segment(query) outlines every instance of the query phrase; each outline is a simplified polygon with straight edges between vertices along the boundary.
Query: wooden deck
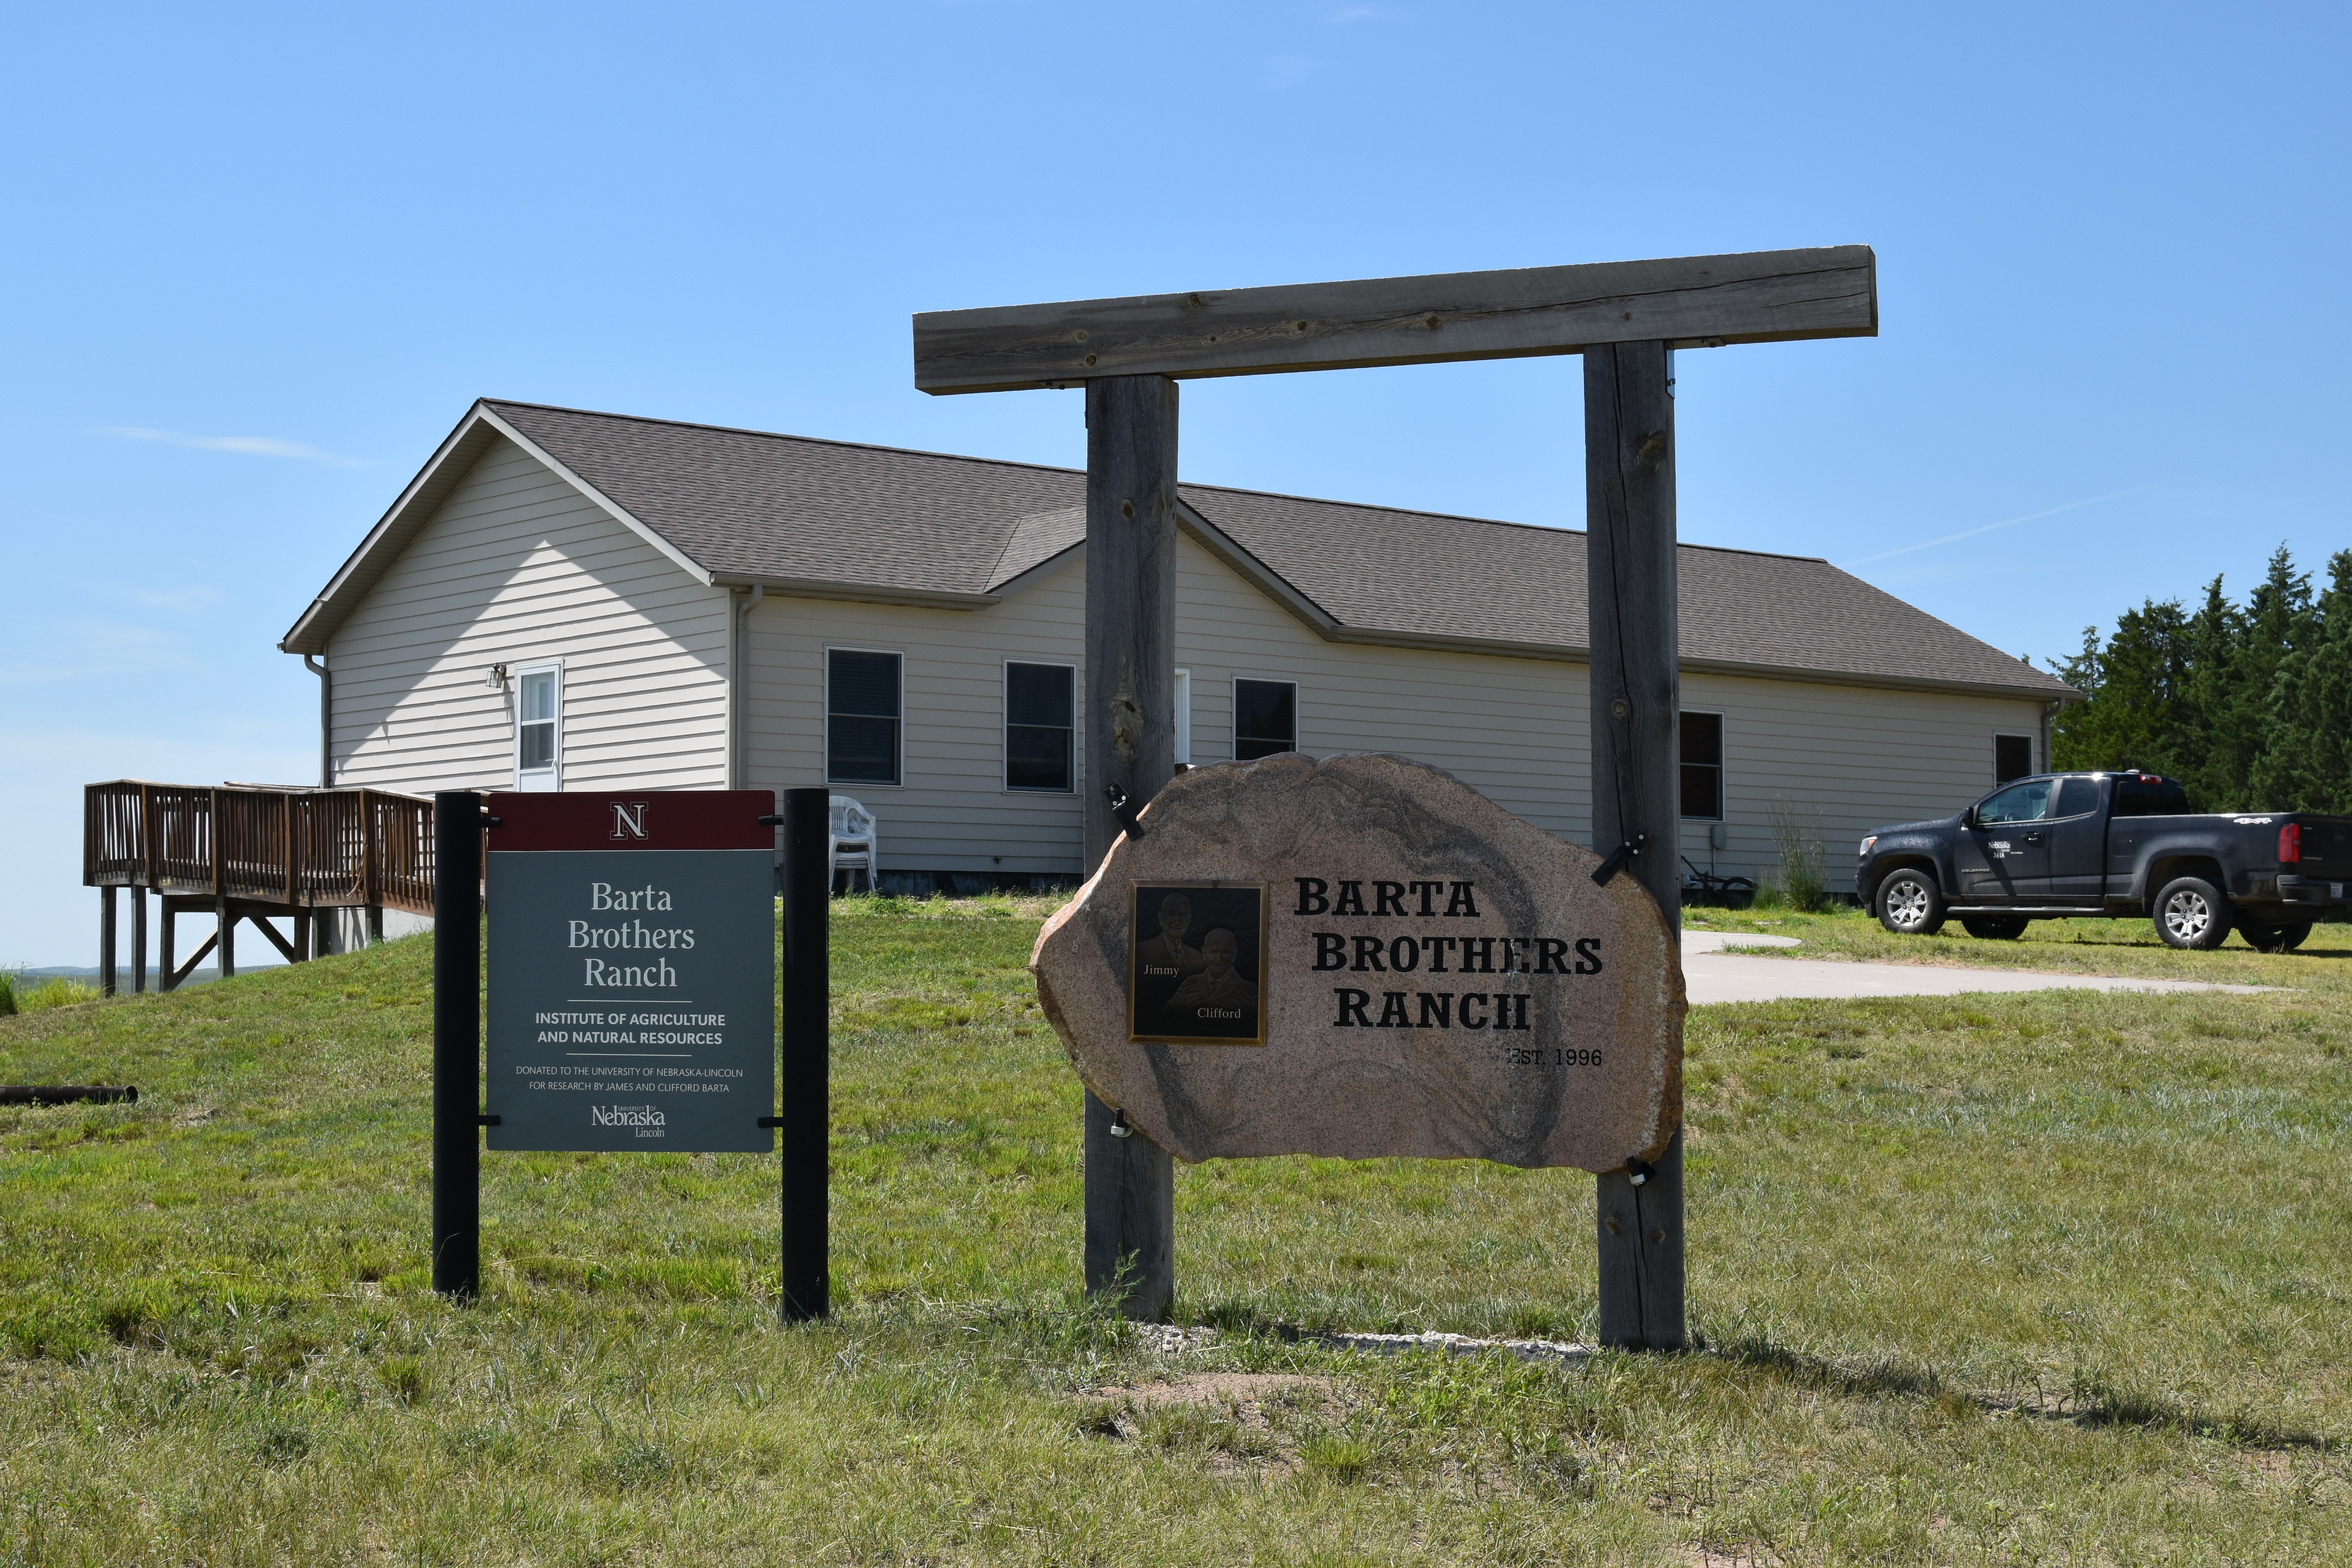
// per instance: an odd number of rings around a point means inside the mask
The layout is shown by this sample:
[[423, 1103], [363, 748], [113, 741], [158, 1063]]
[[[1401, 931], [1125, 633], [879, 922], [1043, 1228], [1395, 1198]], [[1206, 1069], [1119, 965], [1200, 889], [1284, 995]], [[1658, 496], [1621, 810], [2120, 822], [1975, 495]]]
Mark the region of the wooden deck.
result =
[[[434, 806], [430, 800], [380, 790], [189, 785], [124, 780], [85, 786], [84, 881], [101, 889], [100, 982], [107, 995], [117, 991], [117, 889], [131, 889], [133, 990], [146, 989], [146, 893], [160, 895], [159, 989], [176, 989], [205, 957], [217, 951], [223, 976], [235, 973], [235, 927], [247, 921], [291, 962], [305, 962], [319, 952], [325, 910], [364, 910], [371, 941], [381, 938], [383, 909], [431, 913]], [[194, 953], [174, 963], [174, 917], [190, 912], [214, 914], [217, 929]], [[278, 917], [292, 921], [290, 942], [268, 922]]]

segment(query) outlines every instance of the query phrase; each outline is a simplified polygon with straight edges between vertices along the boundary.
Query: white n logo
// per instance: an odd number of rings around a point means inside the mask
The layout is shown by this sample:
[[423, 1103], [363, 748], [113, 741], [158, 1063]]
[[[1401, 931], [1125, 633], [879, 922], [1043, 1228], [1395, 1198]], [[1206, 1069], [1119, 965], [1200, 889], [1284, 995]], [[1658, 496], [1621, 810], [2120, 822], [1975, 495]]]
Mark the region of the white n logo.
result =
[[614, 823], [609, 837], [616, 840], [631, 837], [645, 840], [647, 837], [646, 820], [646, 802], [625, 803], [614, 801], [610, 803]]

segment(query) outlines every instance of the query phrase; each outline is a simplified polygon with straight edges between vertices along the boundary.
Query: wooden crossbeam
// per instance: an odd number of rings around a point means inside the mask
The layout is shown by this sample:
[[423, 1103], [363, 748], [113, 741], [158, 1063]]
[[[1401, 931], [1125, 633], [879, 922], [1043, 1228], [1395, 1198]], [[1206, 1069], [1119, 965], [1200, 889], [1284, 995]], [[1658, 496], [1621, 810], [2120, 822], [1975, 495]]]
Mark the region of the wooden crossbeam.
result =
[[[170, 972], [164, 990], [175, 990], [184, 984], [204, 958], [212, 952], [218, 944], [219, 938], [217, 931], [206, 938], [201, 945], [175, 970]], [[169, 964], [168, 950], [165, 961]]]
[[1578, 353], [1589, 344], [1662, 341], [1675, 347], [1877, 335], [1874, 253], [1866, 245], [1309, 284], [919, 313], [913, 318], [916, 386], [934, 395], [1065, 385], [1105, 376], [1148, 374], [1188, 378]]
[[300, 962], [300, 956], [294, 946], [278, 934], [267, 918], [257, 913], [248, 913], [241, 916], [271, 942], [289, 963]]

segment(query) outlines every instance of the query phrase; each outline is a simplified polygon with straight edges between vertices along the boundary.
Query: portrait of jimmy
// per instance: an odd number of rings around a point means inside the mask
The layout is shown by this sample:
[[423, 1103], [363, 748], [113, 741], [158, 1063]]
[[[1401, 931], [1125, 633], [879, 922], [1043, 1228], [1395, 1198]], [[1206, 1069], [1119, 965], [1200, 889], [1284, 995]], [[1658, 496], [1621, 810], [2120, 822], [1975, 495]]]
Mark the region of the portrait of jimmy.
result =
[[1153, 1043], [1263, 1044], [1265, 891], [1262, 884], [1232, 885], [1154, 883], [1136, 885], [1131, 931], [1130, 1039]]

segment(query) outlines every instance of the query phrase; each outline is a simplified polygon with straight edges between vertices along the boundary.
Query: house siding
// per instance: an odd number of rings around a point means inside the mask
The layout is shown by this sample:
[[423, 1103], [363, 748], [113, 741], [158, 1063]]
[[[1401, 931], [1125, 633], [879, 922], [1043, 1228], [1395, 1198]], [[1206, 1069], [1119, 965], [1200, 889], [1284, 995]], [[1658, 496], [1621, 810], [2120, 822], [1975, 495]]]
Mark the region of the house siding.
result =
[[513, 689], [488, 685], [489, 666], [562, 662], [560, 776], [563, 788], [716, 788], [727, 784], [729, 617], [727, 591], [698, 584], [667, 557], [514, 444], [500, 439], [480, 458], [331, 638], [327, 656], [334, 689], [330, 752], [336, 783], [426, 794], [441, 788], [507, 789], [514, 785]]
[[1895, 823], [1950, 815], [1994, 787], [1994, 734], [2038, 732], [2042, 706], [2033, 700], [1901, 690], [1687, 671], [1680, 678], [1683, 708], [1720, 712], [1724, 721], [1724, 808], [1728, 848], [1712, 850], [1708, 822], [1683, 822], [1680, 851], [1697, 868], [1760, 879], [1779, 872], [1777, 823], [1783, 813], [1800, 834], [1822, 842], [1831, 889], [1852, 892], [1855, 845], [1863, 833]]
[[[705, 585], [518, 447], [501, 439], [473, 468], [331, 640], [336, 781], [406, 791], [512, 787], [514, 691], [486, 685], [488, 666], [563, 662], [562, 781], [564, 788], [723, 788], [730, 782], [731, 605], [727, 590]], [[1003, 662], [1013, 659], [1074, 665], [1083, 684], [1085, 570], [1075, 561], [997, 605], [968, 611], [771, 595], [742, 616], [741, 784], [761, 789], [824, 784], [824, 653], [835, 646], [903, 654], [901, 784], [834, 784], [877, 813], [884, 870], [1076, 876], [1080, 870], [1080, 795], [1008, 792], [1003, 785]], [[1533, 824], [1579, 844], [1590, 838], [1588, 668], [1573, 661], [1328, 642], [1187, 535], [1178, 541], [1177, 665], [1192, 671], [1192, 758], [1197, 764], [1231, 758], [1234, 678], [1297, 681], [1300, 746], [1309, 753], [1390, 750], [1443, 767]], [[1682, 824], [1682, 853], [1717, 873], [1761, 878], [1777, 867], [1776, 813], [1822, 840], [1832, 888], [1850, 889], [1852, 840], [1876, 825], [1949, 813], [1992, 786], [1993, 734], [2039, 732], [2039, 701], [1686, 671], [1683, 704], [1724, 713], [1727, 849], [1710, 847], [1708, 823]]]
[[[778, 788], [823, 783], [823, 668], [827, 646], [885, 649], [905, 655], [902, 784], [836, 784], [878, 816], [884, 870], [1076, 875], [1081, 870], [1078, 797], [1007, 793], [1003, 786], [1003, 662], [1028, 658], [1083, 667], [1084, 564], [1075, 562], [999, 605], [971, 613], [772, 596], [748, 617], [749, 784]], [[1446, 769], [1525, 819], [1575, 843], [1591, 837], [1588, 669], [1582, 663], [1327, 642], [1186, 536], [1179, 540], [1176, 664], [1192, 671], [1192, 760], [1207, 763], [1233, 756], [1232, 681], [1238, 677], [1297, 681], [1300, 748], [1311, 753], [1391, 750]], [[1760, 877], [1778, 864], [1774, 809], [1785, 799], [1801, 826], [1824, 839], [1832, 887], [1851, 888], [1849, 842], [1873, 826], [1950, 811], [1991, 785], [1992, 733], [2037, 728], [2041, 709], [2035, 701], [1696, 673], [1684, 676], [1684, 705], [1725, 713], [1727, 849], [1711, 850], [1706, 823], [1684, 824], [1683, 852], [1724, 874]]]

